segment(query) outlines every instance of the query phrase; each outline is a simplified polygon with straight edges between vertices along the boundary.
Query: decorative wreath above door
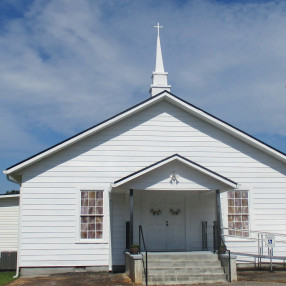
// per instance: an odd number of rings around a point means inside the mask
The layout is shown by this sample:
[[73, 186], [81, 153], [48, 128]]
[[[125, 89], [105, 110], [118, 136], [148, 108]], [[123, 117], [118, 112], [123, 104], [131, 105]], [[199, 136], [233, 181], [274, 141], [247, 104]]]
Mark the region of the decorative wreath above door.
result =
[[156, 210], [152, 209], [150, 210], [153, 215], [153, 216], [158, 215], [162, 214], [161, 213], [161, 210], [159, 209]]
[[177, 215], [182, 211], [179, 209], [175, 210], [171, 208], [170, 211], [171, 214], [173, 215]]

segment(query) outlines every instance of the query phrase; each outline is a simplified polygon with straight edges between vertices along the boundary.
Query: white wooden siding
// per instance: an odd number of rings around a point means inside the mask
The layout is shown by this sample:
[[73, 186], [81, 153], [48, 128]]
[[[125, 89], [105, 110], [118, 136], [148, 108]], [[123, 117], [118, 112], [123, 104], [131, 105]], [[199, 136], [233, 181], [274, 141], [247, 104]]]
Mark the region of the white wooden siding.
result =
[[[36, 189], [38, 193], [34, 193], [35, 189], [24, 187], [22, 189], [23, 196], [21, 252], [20, 267], [43, 266], [99, 266], [101, 265], [108, 266], [108, 260], [109, 248], [108, 243], [92, 244], [76, 243], [76, 221], [78, 217], [76, 197], [76, 188], [55, 188], [47, 187]], [[109, 219], [107, 214], [105, 220]]]
[[0, 201], [0, 252], [5, 251], [17, 251], [18, 245], [18, 232], [19, 210], [19, 197], [14, 197], [16, 198], [10, 197], [12, 198], [1, 198]]
[[[79, 188], [86, 184], [92, 185], [96, 190], [99, 185], [104, 187], [105, 194], [109, 189], [111, 183], [138, 170], [175, 153], [179, 154], [216, 172], [244, 186], [253, 186], [250, 190], [253, 203], [251, 210], [251, 229], [271, 230], [263, 223], [265, 219], [277, 218], [277, 215], [286, 216], [286, 198], [277, 196], [280, 200], [279, 208], [268, 198], [272, 194], [285, 193], [286, 187], [286, 171], [285, 164], [194, 117], [167, 102], [161, 102], [124, 120], [26, 169], [24, 173], [23, 192], [23, 231], [22, 249], [31, 249], [31, 245], [38, 245], [37, 254], [28, 251], [21, 253], [20, 266], [31, 266], [44, 265], [48, 266], [67, 265], [108, 265], [108, 244], [75, 244], [75, 230], [70, 223], [76, 220], [76, 198], [75, 187]], [[126, 210], [118, 210], [122, 204], [121, 194], [113, 202], [113, 212], [122, 212], [113, 223], [112, 234], [113, 244], [118, 237], [118, 246], [113, 247], [114, 264], [120, 263], [116, 253], [122, 257], [123, 233], [122, 229], [127, 218]], [[280, 232], [286, 232], [286, 222], [280, 219], [276, 224], [276, 230]], [[72, 253], [76, 248], [83, 251], [90, 250], [88, 254], [76, 255]], [[98, 249], [106, 249], [106, 254], [97, 254]], [[29, 225], [27, 221], [38, 221], [39, 224]], [[106, 219], [109, 219], [107, 205], [105, 203]], [[69, 245], [69, 253], [60, 250]], [[53, 249], [60, 252], [51, 255]], [[44, 248], [53, 244], [53, 248]], [[222, 214], [226, 215], [226, 208]]]

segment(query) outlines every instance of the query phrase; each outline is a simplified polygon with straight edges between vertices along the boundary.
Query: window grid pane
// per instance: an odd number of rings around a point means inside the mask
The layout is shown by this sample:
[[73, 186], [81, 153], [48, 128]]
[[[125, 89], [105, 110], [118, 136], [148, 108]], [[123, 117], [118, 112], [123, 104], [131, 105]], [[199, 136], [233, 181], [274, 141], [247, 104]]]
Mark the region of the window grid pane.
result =
[[80, 234], [81, 239], [99, 239], [103, 238], [103, 191], [81, 191], [81, 236]]
[[229, 235], [241, 236], [248, 237], [249, 235], [249, 219], [248, 196], [248, 191], [229, 191], [228, 194], [228, 221]]

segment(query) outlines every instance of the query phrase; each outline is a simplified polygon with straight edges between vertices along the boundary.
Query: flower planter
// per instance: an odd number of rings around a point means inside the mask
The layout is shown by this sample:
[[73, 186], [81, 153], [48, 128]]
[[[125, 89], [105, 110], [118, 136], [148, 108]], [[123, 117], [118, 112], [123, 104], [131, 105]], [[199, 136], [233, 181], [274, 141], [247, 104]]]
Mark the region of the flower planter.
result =
[[218, 253], [221, 254], [225, 254], [226, 252], [226, 247], [224, 246], [220, 246], [218, 250]]
[[138, 244], [134, 244], [130, 246], [130, 254], [139, 254], [140, 250], [139, 248], [140, 248]]

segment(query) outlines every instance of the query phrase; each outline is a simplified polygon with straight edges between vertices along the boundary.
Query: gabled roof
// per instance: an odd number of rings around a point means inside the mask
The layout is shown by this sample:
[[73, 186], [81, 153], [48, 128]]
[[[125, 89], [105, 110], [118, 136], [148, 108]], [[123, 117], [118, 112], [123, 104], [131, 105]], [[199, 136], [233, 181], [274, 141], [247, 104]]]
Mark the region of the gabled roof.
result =
[[178, 154], [174, 154], [174, 155], [167, 157], [164, 159], [150, 165], [142, 169], [128, 175], [116, 181], [112, 184], [112, 187], [118, 187], [139, 177], [143, 175], [153, 171], [158, 168], [171, 162], [176, 160], [200, 172], [201, 173], [218, 181], [233, 188], [237, 188], [237, 183], [211, 170], [182, 156]]
[[195, 106], [167, 91], [164, 91], [116, 115], [98, 124], [75, 135], [47, 149], [16, 164], [11, 166], [4, 171], [5, 174], [9, 175], [37, 162], [63, 149], [112, 125], [161, 101], [165, 100], [184, 110], [210, 124], [224, 131], [262, 151], [286, 163], [286, 154], [278, 150], [263, 142], [220, 119], [201, 109]]

